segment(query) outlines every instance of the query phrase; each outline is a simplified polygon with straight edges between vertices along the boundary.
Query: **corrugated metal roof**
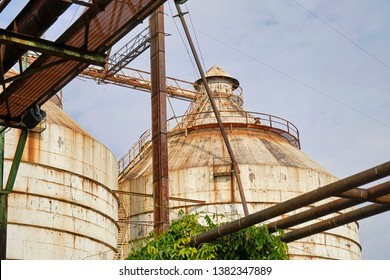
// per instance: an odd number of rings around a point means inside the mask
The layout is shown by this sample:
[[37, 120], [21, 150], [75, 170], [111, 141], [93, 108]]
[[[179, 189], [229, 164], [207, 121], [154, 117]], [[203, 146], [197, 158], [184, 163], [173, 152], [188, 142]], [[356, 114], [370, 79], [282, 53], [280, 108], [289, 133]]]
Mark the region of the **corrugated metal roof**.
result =
[[[141, 22], [145, 18], [149, 15], [158, 7], [167, 0], [162, 0], [154, 1], [150, 0], [128, 1], [115, 0], [111, 1], [107, 0], [101, 0], [98, 5], [91, 8], [84, 13], [56, 42], [79, 48], [83, 48], [85, 41], [86, 27], [85, 22], [89, 17], [88, 44], [88, 50], [101, 53], [105, 51], [116, 42]], [[58, 65], [29, 76], [27, 78], [13, 82], [4, 92], [0, 94], [0, 119], [7, 122], [7, 124], [16, 126], [21, 117], [26, 110], [33, 105], [41, 105], [68, 83], [74, 78], [84, 69], [89, 65], [75, 61], [64, 61]], [[36, 69], [41, 66], [60, 61], [60, 58], [46, 55], [42, 55], [27, 69]]]

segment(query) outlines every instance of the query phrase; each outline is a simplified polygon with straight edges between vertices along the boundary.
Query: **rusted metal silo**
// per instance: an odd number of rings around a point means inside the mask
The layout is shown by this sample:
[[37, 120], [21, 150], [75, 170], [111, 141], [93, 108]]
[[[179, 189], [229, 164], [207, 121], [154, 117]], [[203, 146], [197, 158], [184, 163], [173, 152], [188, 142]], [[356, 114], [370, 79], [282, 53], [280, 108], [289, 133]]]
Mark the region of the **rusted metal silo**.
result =
[[[297, 128], [287, 120], [271, 115], [245, 111], [242, 107], [242, 95], [238, 81], [219, 67], [214, 66], [206, 74], [208, 82], [239, 166], [240, 174], [249, 212], [252, 213], [338, 180], [300, 150], [299, 133]], [[196, 211], [200, 212], [222, 214], [232, 220], [244, 215], [229, 156], [201, 80], [195, 82], [195, 87], [199, 92], [199, 97], [185, 115], [171, 120], [175, 125], [168, 133], [170, 211], [175, 214], [180, 209], [190, 212]], [[150, 144], [146, 133], [124, 159], [128, 162], [121, 163], [119, 187], [123, 192], [130, 192], [131, 196], [121, 196], [122, 201], [130, 205], [128, 216], [130, 221], [130, 235], [133, 240], [143, 238], [152, 229], [153, 213], [152, 184], [152, 158]], [[292, 259], [361, 259], [361, 249], [358, 238], [358, 227], [355, 222], [329, 231], [289, 243], [289, 252]]]
[[[118, 201], [113, 191], [117, 189], [117, 175], [116, 160], [113, 154], [104, 146], [83, 130], [52, 101], [48, 101], [42, 108], [47, 112], [46, 123], [42, 124], [41, 131], [29, 133], [13, 191], [8, 198], [7, 259], [113, 259], [116, 251], [118, 232], [117, 218], [118, 214]], [[20, 132], [16, 129], [10, 129], [5, 134], [5, 177], [10, 167]]]

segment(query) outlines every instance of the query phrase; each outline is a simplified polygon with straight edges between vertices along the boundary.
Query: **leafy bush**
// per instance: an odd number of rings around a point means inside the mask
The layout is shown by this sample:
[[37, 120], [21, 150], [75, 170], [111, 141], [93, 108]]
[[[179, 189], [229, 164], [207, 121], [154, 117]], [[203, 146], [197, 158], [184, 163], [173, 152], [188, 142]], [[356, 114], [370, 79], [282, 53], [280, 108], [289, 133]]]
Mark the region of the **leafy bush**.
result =
[[[270, 234], [265, 225], [259, 227], [253, 226], [235, 233], [220, 238], [210, 243], [206, 243], [197, 248], [191, 246], [191, 238], [196, 235], [219, 226], [208, 216], [204, 216], [205, 226], [198, 222], [199, 218], [199, 214], [184, 215], [181, 211], [178, 219], [172, 222], [168, 230], [162, 235], [156, 236], [152, 233], [144, 246], [139, 249], [133, 249], [127, 259], [132, 260], [233, 260], [240, 259], [263, 260], [283, 260], [288, 259], [288, 249], [286, 243], [282, 242], [279, 236]], [[279, 234], [284, 234], [280, 230]]]

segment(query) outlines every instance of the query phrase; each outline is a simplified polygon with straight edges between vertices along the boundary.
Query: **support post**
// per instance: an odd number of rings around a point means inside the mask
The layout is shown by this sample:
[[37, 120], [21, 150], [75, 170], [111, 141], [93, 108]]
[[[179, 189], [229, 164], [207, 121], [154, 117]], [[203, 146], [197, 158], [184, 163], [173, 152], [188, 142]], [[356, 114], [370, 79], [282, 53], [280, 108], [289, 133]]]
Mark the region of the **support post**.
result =
[[4, 159], [4, 127], [0, 126], [0, 182], [0, 260], [5, 260], [6, 258], [7, 224], [7, 218], [8, 198], [8, 194], [4, 191], [3, 186]]
[[151, 70], [151, 80], [152, 126], [153, 171], [153, 184], [154, 206], [154, 230], [156, 234], [160, 234], [166, 231], [169, 226], [169, 213], [168, 206], [169, 202], [168, 169], [167, 127], [166, 100], [166, 84], [165, 61], [165, 52], [164, 11], [162, 5], [150, 16]]
[[21, 132], [10, 171], [9, 172], [7, 183], [5, 188], [3, 188], [3, 177], [4, 155], [4, 130], [1, 126], [0, 147], [0, 157], [1, 162], [0, 169], [1, 176], [0, 205], [0, 259], [5, 261], [6, 257], [7, 237], [7, 230], [8, 198], [8, 194], [12, 192], [14, 185], [17, 173], [20, 163], [28, 134], [28, 130], [24, 128]]
[[232, 164], [238, 187], [245, 216], [249, 215], [246, 199], [242, 184], [240, 173], [236, 159], [228, 138], [224, 127], [217, 107], [214, 100], [210, 89], [204, 72], [191, 37], [179, 3], [181, 1], [174, 1], [178, 12], [178, 15], [181, 21], [188, 41], [191, 49], [200, 74], [207, 93], [221, 133], [226, 147], [228, 151]]

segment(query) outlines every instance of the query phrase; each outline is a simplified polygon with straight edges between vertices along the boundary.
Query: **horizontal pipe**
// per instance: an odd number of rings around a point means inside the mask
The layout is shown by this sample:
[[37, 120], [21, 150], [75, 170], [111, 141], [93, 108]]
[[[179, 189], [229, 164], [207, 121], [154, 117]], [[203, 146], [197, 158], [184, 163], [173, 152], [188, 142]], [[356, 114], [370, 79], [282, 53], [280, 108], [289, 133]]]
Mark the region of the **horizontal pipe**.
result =
[[[119, 190], [115, 190], [112, 192], [119, 194], [133, 196], [137, 196], [153, 198], [153, 194], [149, 194], [136, 192], [126, 191]], [[202, 204], [206, 202], [204, 200], [186, 199], [188, 198], [171, 197], [170, 195], [169, 200], [185, 202], [194, 203], [200, 203]]]
[[379, 203], [385, 204], [390, 203], [390, 196], [386, 196], [376, 197], [372, 196], [370, 189], [364, 189], [357, 188], [335, 195], [338, 197], [353, 199], [363, 199], [370, 202]]
[[343, 192], [363, 185], [390, 175], [390, 161], [340, 180], [314, 190], [299, 196], [277, 204], [261, 211], [252, 214], [242, 218], [223, 225], [195, 236], [191, 240], [193, 245], [197, 245], [214, 240], [218, 238], [232, 233], [278, 216], [300, 208], [330, 197]]
[[366, 202], [370, 199], [374, 200], [379, 197], [390, 194], [390, 181], [383, 183], [366, 190], [369, 195], [367, 197], [358, 199], [349, 199], [341, 198], [319, 206], [310, 209], [285, 218], [279, 220], [269, 224], [267, 226], [270, 232], [274, 232], [278, 229], [286, 229], [317, 218], [328, 215], [347, 208]]
[[353, 222], [375, 215], [382, 213], [386, 211], [390, 210], [390, 205], [385, 205], [371, 204], [371, 205], [363, 207], [353, 211], [343, 214], [341, 214], [336, 217], [325, 220], [290, 232], [282, 236], [281, 240], [287, 243], [309, 236], [337, 227]]
[[385, 195], [387, 196], [378, 197], [377, 199], [370, 200], [368, 201], [373, 202], [377, 204], [390, 204], [390, 195]]

